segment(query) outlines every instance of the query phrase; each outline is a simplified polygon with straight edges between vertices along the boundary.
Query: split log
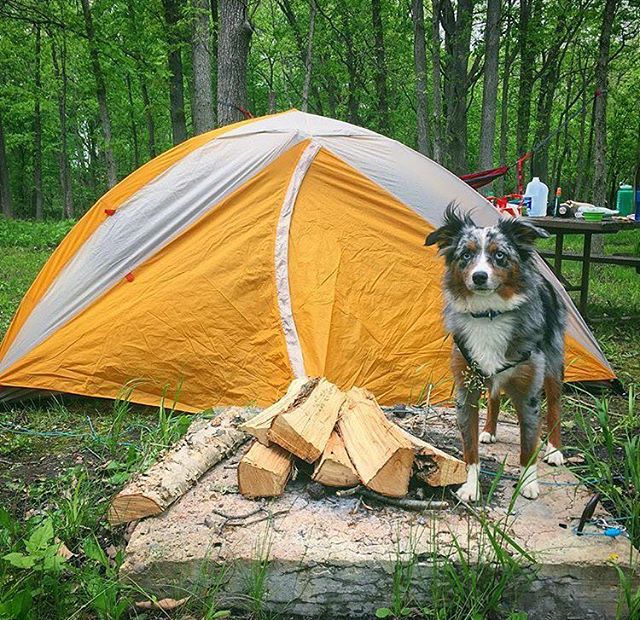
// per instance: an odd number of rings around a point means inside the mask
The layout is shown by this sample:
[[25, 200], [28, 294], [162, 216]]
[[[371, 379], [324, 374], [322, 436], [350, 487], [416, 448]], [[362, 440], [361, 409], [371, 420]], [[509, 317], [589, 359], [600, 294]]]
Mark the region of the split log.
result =
[[274, 420], [267, 436], [269, 440], [279, 445], [298, 457], [310, 463], [314, 463], [322, 454], [332, 433], [338, 418], [339, 411], [346, 397], [344, 393], [336, 386], [325, 379], [321, 379], [306, 399], [285, 413], [277, 416]]
[[175, 446], [166, 452], [145, 472], [134, 477], [113, 499], [106, 517], [112, 525], [124, 523], [161, 513], [186, 492], [211, 467], [234, 452], [249, 437], [237, 427], [255, 414], [255, 410], [237, 407], [231, 407], [224, 410], [214, 419], [202, 419], [194, 421], [187, 433]]
[[341, 436], [334, 430], [319, 461], [316, 466], [312, 478], [314, 481], [330, 487], [350, 487], [359, 484], [360, 480], [356, 471], [348, 455]]
[[415, 448], [415, 461], [416, 477], [431, 486], [443, 486], [464, 484], [467, 477], [467, 467], [463, 461], [416, 437], [404, 429], [400, 429]]
[[290, 385], [285, 395], [281, 399], [252, 418], [239, 428], [245, 432], [253, 436], [261, 443], [267, 447], [270, 443], [267, 436], [269, 431], [276, 416], [285, 413], [308, 397], [311, 392], [318, 382], [318, 379], [295, 379]]
[[401, 497], [407, 494], [414, 457], [414, 452], [412, 444], [399, 427], [388, 420], [373, 397], [365, 390], [353, 387], [347, 394], [347, 398], [341, 410], [338, 422], [338, 429], [343, 439], [346, 450], [363, 484], [377, 493], [393, 497]]
[[238, 484], [240, 492], [243, 496], [251, 498], [277, 496], [282, 494], [292, 471], [292, 457], [288, 452], [276, 445], [266, 446], [256, 441], [241, 460], [238, 466]]

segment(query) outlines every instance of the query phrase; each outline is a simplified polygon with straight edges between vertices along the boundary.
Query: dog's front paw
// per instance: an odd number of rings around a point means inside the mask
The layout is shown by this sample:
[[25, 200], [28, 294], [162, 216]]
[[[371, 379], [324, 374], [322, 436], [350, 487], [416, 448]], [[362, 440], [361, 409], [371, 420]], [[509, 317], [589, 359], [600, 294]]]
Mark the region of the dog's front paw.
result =
[[495, 443], [496, 441], [496, 435], [486, 431], [484, 431], [480, 433], [479, 438], [480, 443]]
[[527, 499], [537, 499], [539, 495], [539, 485], [537, 479], [537, 467], [534, 465], [524, 469], [521, 480], [520, 494]]
[[465, 482], [456, 493], [456, 494], [460, 500], [467, 502], [476, 502], [480, 499], [480, 495], [478, 485], [467, 482]]
[[480, 498], [479, 471], [479, 464], [473, 464], [468, 466], [467, 476], [467, 480], [458, 490], [456, 494], [460, 500], [467, 502], [477, 502]]
[[522, 485], [521, 491], [521, 495], [526, 498], [532, 500], [537, 499], [539, 495], [539, 485], [537, 481], [533, 481], [535, 482], [526, 483]]
[[543, 460], [547, 463], [554, 466], [560, 466], [564, 465], [564, 457], [562, 452], [558, 449], [554, 447], [551, 443], [547, 443]]

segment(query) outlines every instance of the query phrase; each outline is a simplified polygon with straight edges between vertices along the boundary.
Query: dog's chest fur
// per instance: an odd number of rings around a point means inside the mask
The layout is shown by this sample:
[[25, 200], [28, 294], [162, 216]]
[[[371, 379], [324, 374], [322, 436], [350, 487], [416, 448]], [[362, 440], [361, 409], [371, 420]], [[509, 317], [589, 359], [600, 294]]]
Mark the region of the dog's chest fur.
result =
[[459, 317], [455, 330], [462, 338], [473, 360], [486, 375], [492, 375], [509, 363], [506, 354], [512, 339], [516, 317], [513, 313], [496, 317], [492, 320], [488, 318], [473, 318], [468, 315]]

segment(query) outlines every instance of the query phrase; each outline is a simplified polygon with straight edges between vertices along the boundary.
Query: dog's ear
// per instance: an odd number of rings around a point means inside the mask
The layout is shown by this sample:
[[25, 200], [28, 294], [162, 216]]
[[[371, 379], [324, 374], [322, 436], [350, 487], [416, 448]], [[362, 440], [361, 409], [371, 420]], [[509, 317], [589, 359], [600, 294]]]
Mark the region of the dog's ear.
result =
[[527, 250], [533, 250], [534, 243], [537, 239], [550, 237], [549, 233], [543, 229], [536, 226], [519, 218], [502, 218], [499, 222], [498, 226], [503, 233], [511, 238], [520, 247]]
[[439, 249], [442, 253], [452, 246], [462, 231], [466, 227], [476, 226], [467, 213], [461, 216], [458, 212], [456, 203], [451, 202], [445, 210], [443, 218], [444, 222], [442, 226], [431, 233], [426, 237], [425, 246], [429, 246], [437, 244]]

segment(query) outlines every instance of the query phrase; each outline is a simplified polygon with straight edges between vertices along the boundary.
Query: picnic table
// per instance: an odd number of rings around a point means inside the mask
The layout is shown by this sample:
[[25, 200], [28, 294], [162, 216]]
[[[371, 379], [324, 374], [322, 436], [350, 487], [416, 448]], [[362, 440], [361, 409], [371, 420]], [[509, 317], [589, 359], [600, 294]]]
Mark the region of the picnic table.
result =
[[[640, 256], [609, 255], [591, 254], [592, 238], [593, 234], [613, 234], [626, 230], [640, 230], [640, 221], [620, 218], [605, 220], [598, 222], [588, 221], [578, 218], [562, 218], [545, 216], [525, 219], [555, 236], [555, 251], [539, 251], [540, 255], [545, 259], [554, 258], [553, 262], [550, 266], [567, 291], [580, 291], [580, 297], [578, 307], [583, 317], [587, 319], [587, 307], [590, 269], [591, 263], [608, 264], [632, 267], [640, 274]], [[562, 274], [562, 264], [564, 260], [580, 262], [582, 266], [580, 284], [572, 285]], [[567, 253], [563, 250], [564, 238], [566, 234], [583, 235], [583, 250], [581, 254]]]

